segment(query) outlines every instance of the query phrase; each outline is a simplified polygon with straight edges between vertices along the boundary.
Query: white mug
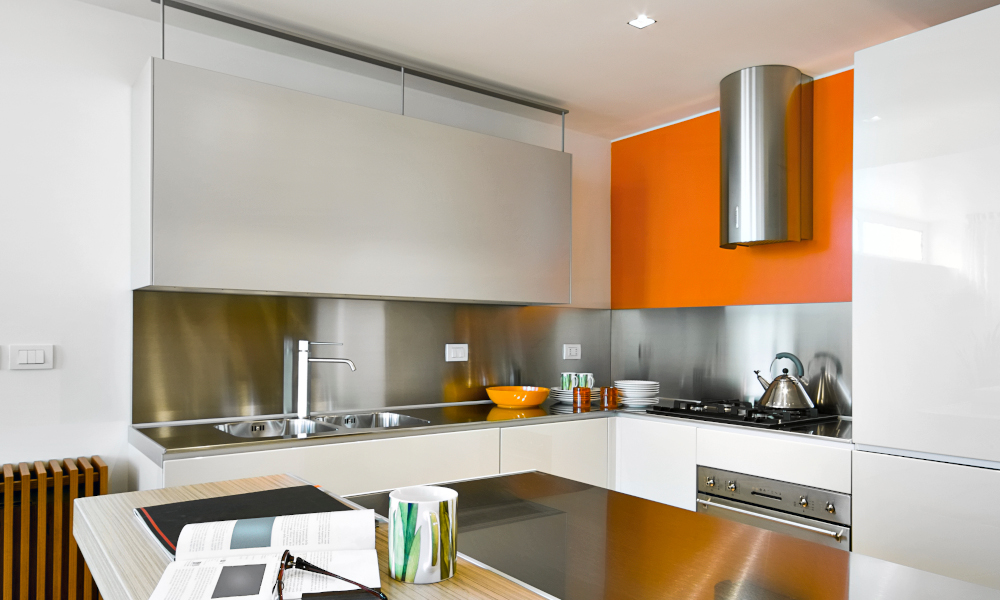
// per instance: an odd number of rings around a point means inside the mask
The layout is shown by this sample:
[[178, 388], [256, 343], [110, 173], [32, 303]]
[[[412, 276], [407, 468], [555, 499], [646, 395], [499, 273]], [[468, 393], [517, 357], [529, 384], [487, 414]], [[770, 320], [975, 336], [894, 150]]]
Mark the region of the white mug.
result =
[[435, 486], [414, 486], [391, 491], [390, 496], [388, 539], [389, 573], [394, 580], [421, 584], [438, 582], [452, 577], [455, 572], [457, 556], [457, 526], [456, 522], [457, 492], [451, 489]]
[[594, 387], [595, 380], [592, 373], [577, 373], [567, 372], [565, 373], [561, 373], [561, 378], [560, 382], [562, 390], [571, 390], [577, 387], [585, 387], [590, 388]]

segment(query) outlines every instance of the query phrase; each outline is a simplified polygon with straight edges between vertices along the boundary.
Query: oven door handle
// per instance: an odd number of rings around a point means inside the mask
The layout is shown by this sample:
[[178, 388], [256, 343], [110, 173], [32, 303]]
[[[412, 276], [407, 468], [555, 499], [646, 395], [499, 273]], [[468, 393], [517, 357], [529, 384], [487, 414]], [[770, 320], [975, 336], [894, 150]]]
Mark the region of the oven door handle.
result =
[[710, 500], [697, 499], [697, 502], [702, 504], [707, 507], [714, 507], [751, 516], [810, 531], [834, 538], [840, 542], [844, 533], [842, 529], [836, 532], [825, 529], [802, 524], [791, 521], [738, 508], [715, 503]]

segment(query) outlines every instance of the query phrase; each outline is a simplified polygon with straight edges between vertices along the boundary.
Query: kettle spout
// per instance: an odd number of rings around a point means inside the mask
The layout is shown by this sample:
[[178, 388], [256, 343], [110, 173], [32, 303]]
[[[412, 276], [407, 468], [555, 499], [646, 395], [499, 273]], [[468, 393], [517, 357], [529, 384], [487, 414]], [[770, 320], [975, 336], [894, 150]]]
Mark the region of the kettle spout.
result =
[[770, 386], [770, 382], [769, 382], [764, 378], [760, 375], [760, 371], [759, 370], [755, 370], [754, 372], [757, 376], [757, 378], [760, 383], [765, 390]]

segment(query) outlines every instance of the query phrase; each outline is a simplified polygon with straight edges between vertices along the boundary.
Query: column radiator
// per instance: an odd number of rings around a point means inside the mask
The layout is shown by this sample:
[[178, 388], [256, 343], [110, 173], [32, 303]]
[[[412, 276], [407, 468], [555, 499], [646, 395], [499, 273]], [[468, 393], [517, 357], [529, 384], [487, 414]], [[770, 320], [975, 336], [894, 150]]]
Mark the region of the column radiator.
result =
[[0, 530], [2, 541], [2, 568], [0, 572], [0, 588], [3, 600], [92, 600], [100, 598], [89, 569], [78, 550], [72, 531], [73, 519], [73, 502], [76, 497], [108, 494], [108, 467], [99, 456], [70, 459], [3, 465]]

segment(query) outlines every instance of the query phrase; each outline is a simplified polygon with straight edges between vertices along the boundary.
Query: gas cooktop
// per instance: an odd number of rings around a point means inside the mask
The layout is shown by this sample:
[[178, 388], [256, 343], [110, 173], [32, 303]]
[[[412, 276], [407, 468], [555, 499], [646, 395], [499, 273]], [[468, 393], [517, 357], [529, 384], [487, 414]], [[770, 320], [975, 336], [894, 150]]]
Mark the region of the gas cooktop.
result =
[[678, 400], [673, 407], [663, 406], [654, 406], [647, 409], [646, 413], [653, 414], [695, 419], [716, 422], [728, 423], [768, 429], [785, 429], [829, 422], [838, 421], [838, 415], [820, 414], [816, 409], [800, 410], [788, 410], [756, 408], [749, 402], [734, 400], [708, 400], [699, 402]]

